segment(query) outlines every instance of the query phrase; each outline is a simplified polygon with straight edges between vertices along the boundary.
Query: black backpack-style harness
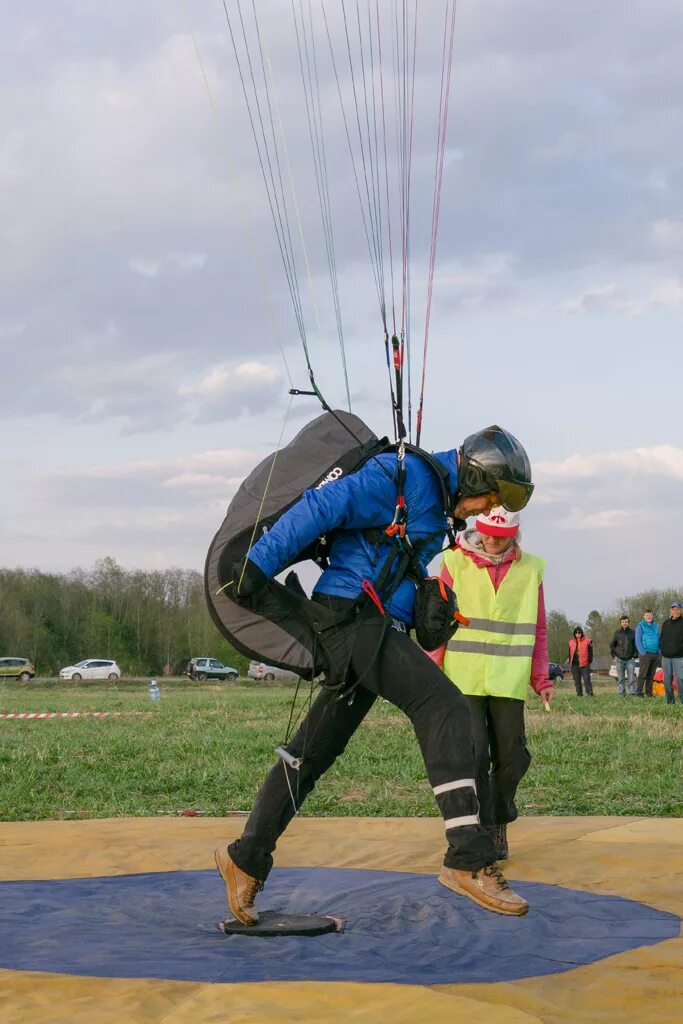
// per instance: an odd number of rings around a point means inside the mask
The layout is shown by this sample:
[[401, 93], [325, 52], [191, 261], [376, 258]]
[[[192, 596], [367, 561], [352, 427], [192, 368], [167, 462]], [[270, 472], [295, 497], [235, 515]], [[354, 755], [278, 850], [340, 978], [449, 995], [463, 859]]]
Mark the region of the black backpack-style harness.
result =
[[[418, 559], [420, 548], [433, 539], [433, 534], [413, 547], [406, 529], [409, 512], [404, 495], [406, 451], [418, 456], [428, 464], [440, 482], [442, 505], [448, 523], [452, 505], [446, 469], [431, 455], [406, 443], [390, 444], [386, 438], [379, 439], [358, 417], [343, 411], [326, 412], [307, 424], [286, 447], [266, 457], [245, 479], [229, 505], [224, 521], [210, 545], [205, 566], [205, 590], [210, 613], [219, 630], [243, 654], [294, 672], [309, 681], [324, 672], [330, 682], [342, 681], [349, 659], [348, 636], [358, 631], [341, 628], [374, 615], [375, 624], [384, 626], [389, 617], [384, 608], [405, 576], [424, 577]], [[363, 593], [343, 618], [307, 596], [295, 572], [290, 572], [283, 583], [271, 579], [253, 598], [235, 600], [232, 591], [233, 568], [308, 488], [323, 487], [361, 468], [372, 458], [389, 451], [397, 454], [397, 501], [393, 523], [364, 533], [368, 539], [380, 545], [390, 538], [394, 541], [374, 584], [364, 580]], [[326, 568], [329, 537], [321, 537], [284, 568], [310, 559], [322, 569]], [[449, 528], [449, 542], [455, 541]]]

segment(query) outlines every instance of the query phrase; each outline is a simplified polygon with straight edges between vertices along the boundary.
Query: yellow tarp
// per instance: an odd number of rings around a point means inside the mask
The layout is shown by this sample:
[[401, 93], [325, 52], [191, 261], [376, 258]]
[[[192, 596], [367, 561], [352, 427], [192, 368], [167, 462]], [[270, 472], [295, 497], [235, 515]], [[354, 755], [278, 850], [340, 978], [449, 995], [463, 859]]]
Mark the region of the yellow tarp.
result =
[[[390, 1021], [398, 1024], [458, 1021], [521, 1024], [528, 1022], [618, 1022], [622, 1024], [677, 1023], [683, 1019], [683, 938], [679, 937], [625, 953], [563, 973], [503, 983], [430, 986], [315, 982], [213, 984], [169, 981], [104, 979], [0, 970], [0, 1023], [5, 1024], [57, 1024], [63, 1022], [110, 1024], [206, 1024], [210, 1022], [319, 1022]], [[683, 909], [683, 819], [589, 818], [531, 818], [510, 826], [512, 856], [505, 873], [514, 878], [627, 897], [681, 916]], [[242, 818], [219, 819], [113, 819], [98, 821], [18, 823], [0, 824], [0, 880], [50, 879], [211, 868], [213, 847], [240, 834]], [[278, 850], [277, 866], [366, 868], [437, 873], [444, 844], [439, 819], [299, 819], [292, 823]]]

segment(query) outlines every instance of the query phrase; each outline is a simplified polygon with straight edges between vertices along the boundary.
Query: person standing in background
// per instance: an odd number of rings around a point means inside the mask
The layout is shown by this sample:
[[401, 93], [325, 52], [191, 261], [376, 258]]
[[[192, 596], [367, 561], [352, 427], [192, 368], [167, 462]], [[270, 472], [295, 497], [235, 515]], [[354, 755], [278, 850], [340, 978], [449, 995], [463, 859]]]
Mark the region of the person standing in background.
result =
[[583, 696], [583, 690], [585, 687], [585, 695], [593, 697], [593, 692], [590, 666], [593, 660], [593, 650], [592, 639], [585, 637], [582, 627], [578, 626], [574, 630], [572, 638], [569, 642], [569, 650], [568, 659], [575, 686], [577, 696]]
[[615, 661], [617, 673], [618, 693], [621, 696], [636, 694], [635, 675], [635, 662], [636, 650], [635, 631], [631, 629], [628, 616], [622, 616], [620, 620], [620, 627], [614, 634], [610, 646], [610, 652]]
[[461, 626], [448, 643], [428, 654], [467, 698], [474, 741], [475, 775], [481, 822], [492, 834], [499, 861], [508, 858], [507, 825], [518, 817], [515, 799], [519, 784], [532, 762], [526, 743], [524, 711], [529, 684], [549, 708], [555, 690], [548, 676], [547, 628], [543, 590], [544, 560], [522, 551], [519, 542], [519, 514], [497, 506], [488, 514], [480, 513], [473, 527], [460, 534], [456, 548], [445, 553], [439, 578], [455, 591], [461, 613], [469, 622]]
[[679, 700], [683, 705], [683, 606], [680, 601], [673, 601], [670, 610], [670, 619], [663, 623], [660, 636], [664, 685], [667, 705], [675, 705], [675, 697], [673, 689], [673, 679], [675, 675]]
[[652, 697], [653, 693], [653, 678], [659, 663], [660, 637], [658, 624], [654, 621], [652, 609], [644, 609], [643, 618], [636, 628], [635, 639], [640, 661], [637, 688], [637, 696], [641, 697], [645, 696]]

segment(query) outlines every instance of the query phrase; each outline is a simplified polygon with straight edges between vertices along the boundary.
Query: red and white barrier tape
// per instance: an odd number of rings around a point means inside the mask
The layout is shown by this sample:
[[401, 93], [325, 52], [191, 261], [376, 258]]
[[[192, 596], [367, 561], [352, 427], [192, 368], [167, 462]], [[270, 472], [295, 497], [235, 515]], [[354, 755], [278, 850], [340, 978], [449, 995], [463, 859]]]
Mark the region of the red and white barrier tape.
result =
[[66, 718], [99, 717], [117, 716], [134, 714], [138, 714], [141, 712], [130, 712], [86, 711], [80, 712], [46, 712], [0, 713], [0, 719], [45, 719]]

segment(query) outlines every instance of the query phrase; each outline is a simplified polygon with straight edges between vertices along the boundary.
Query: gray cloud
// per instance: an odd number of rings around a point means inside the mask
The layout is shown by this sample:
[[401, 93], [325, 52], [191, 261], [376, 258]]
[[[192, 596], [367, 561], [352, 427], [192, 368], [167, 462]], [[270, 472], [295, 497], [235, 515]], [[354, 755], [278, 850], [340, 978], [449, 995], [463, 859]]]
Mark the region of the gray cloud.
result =
[[247, 449], [228, 449], [196, 453], [172, 459], [145, 459], [128, 463], [99, 465], [42, 474], [42, 485], [48, 498], [65, 501], [76, 492], [79, 496], [79, 504], [87, 506], [107, 505], [113, 501], [142, 506], [155, 506], [162, 509], [183, 508], [196, 503], [197, 496], [212, 503], [224, 496], [231, 496], [242, 478], [257, 460], [257, 452]]
[[195, 385], [182, 385], [178, 393], [194, 408], [195, 417], [206, 422], [213, 422], [242, 414], [257, 414], [276, 403], [282, 390], [280, 372], [272, 366], [258, 362], [247, 362], [231, 368], [220, 364]]
[[637, 448], [598, 452], [591, 455], [574, 454], [563, 460], [538, 462], [534, 468], [536, 490], [533, 501], [525, 512], [525, 541], [548, 558], [546, 590], [551, 607], [563, 607], [582, 621], [592, 607], [606, 608], [617, 598], [646, 588], [683, 585], [677, 509], [683, 504], [683, 448], [676, 445], [645, 445]]
[[[266, 289], [287, 344], [295, 342], [296, 332], [247, 126], [220, 4], [191, 11], [221, 118], [216, 124], [207, 103], [187, 24], [163, 3], [147, 4], [144, 13], [125, 2], [106, 12], [75, 2], [12, 12], [1, 97], [9, 118], [3, 142], [0, 259], [0, 301], [21, 342], [8, 348], [16, 372], [31, 379], [32, 406], [72, 417], [79, 404], [55, 400], [63, 368], [169, 356], [160, 384], [166, 391], [186, 385], [189, 370], [206, 375], [225, 356], [273, 359], [277, 346], [237, 209], [239, 194], [263, 268]], [[541, 0], [495, 2], [458, 11], [450, 134], [451, 152], [444, 192], [439, 262], [490, 269], [503, 256], [506, 270], [479, 289], [464, 283], [451, 300], [474, 312], [523, 303], [533, 278], [611, 260], [661, 267], [664, 278], [677, 270], [683, 210], [678, 130], [683, 112], [683, 63], [678, 45], [683, 19], [679, 4], [657, 0], [549, 9]], [[320, 74], [337, 250], [350, 340], [360, 338], [377, 313], [330, 59], [321, 47]], [[281, 3], [259, 4], [277, 79], [278, 100], [300, 196], [320, 305], [331, 326], [313, 176], [293, 37]], [[413, 168], [414, 277], [419, 280], [427, 253], [438, 73], [436, 6], [421, 21]], [[117, 397], [105, 382], [96, 384], [98, 415], [120, 419], [124, 431], [163, 429], [170, 422], [143, 382], [139, 396]], [[330, 8], [333, 37], [341, 40], [340, 8]], [[341, 52], [337, 51], [346, 102], [352, 98]], [[225, 145], [238, 175], [234, 188], [226, 168]], [[307, 318], [314, 322], [299, 255]], [[25, 73], [39, 60], [40, 83]]]
[[[86, 565], [108, 552], [125, 564], [153, 567], [174, 564], [201, 569], [210, 540], [222, 521], [226, 509], [242, 478], [264, 456], [258, 450], [237, 448], [193, 453], [171, 459], [141, 459], [126, 463], [111, 463], [50, 471], [24, 467], [20, 460], [0, 460], [0, 476], [13, 481], [13, 491], [0, 490], [0, 510], [5, 520], [1, 543], [0, 562], [66, 570], [75, 565]], [[29, 496], [21, 516], [9, 516], [16, 495]]]

